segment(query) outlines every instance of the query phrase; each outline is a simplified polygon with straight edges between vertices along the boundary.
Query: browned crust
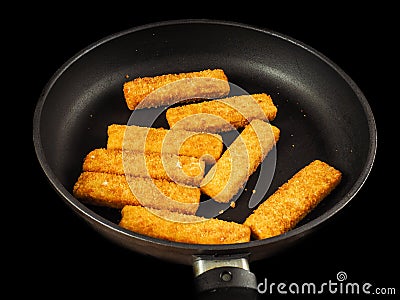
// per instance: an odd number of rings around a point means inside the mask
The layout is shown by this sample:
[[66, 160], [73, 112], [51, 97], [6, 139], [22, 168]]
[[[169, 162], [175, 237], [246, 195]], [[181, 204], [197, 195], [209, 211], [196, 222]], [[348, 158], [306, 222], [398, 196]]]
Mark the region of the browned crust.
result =
[[253, 120], [241, 133], [222, 155], [215, 165], [208, 171], [201, 184], [201, 191], [217, 201], [226, 203], [229, 202], [244, 185], [260, 164], [279, 139], [279, 129], [262, 120]]
[[127, 125], [111, 124], [108, 128], [108, 132], [107, 149], [122, 149], [132, 151], [136, 151], [148, 153], [169, 153], [194, 157], [198, 158], [202, 158], [207, 162], [211, 162], [220, 158], [223, 150], [223, 141], [221, 136], [217, 134], [194, 132], [183, 130], [176, 130], [160, 128], [143, 127], [134, 125]]
[[124, 175], [124, 174], [139, 177], [161, 179], [194, 186], [198, 186], [204, 176], [205, 168], [205, 163], [197, 158], [186, 156], [179, 156], [171, 154], [149, 153], [145, 153], [128, 151], [124, 151], [117, 149], [111, 149], [99, 148], [91, 151], [86, 155], [83, 164], [83, 171], [100, 172], [110, 173]]
[[139, 205], [162, 209], [167, 209], [173, 211], [177, 211], [189, 214], [193, 214], [197, 211], [200, 200], [200, 192], [199, 188], [185, 186], [164, 180], [158, 180], [146, 178], [132, 177], [122, 175], [98, 172], [82, 172], [78, 178], [73, 188], [73, 195], [84, 203], [99, 206], [103, 206], [120, 209], [126, 205]]
[[178, 242], [194, 244], [228, 244], [250, 242], [250, 231], [248, 227], [238, 223], [216, 219], [207, 219], [195, 216], [188, 216], [168, 211], [150, 210], [143, 207], [127, 205], [122, 210], [122, 216], [119, 225], [124, 228], [146, 236]]
[[266, 121], [270, 121], [274, 120], [277, 114], [277, 107], [273, 102], [271, 96], [263, 92], [258, 94], [236, 96], [190, 104], [169, 108], [166, 112], [166, 117], [170, 127], [176, 126], [176, 128], [181, 128], [186, 130], [212, 132], [214, 133], [232, 130], [236, 128], [241, 128], [245, 126], [254, 119], [260, 119]]
[[206, 69], [206, 70], [191, 72], [185, 72], [174, 74], [167, 74], [150, 77], [139, 77], [124, 83], [123, 90], [124, 95], [128, 108], [132, 110], [139, 108], [150, 107], [155, 107], [173, 104], [178, 101], [196, 98], [210, 98], [223, 97], [229, 93], [230, 89], [227, 77], [222, 69]]
[[256, 239], [263, 239], [285, 233], [295, 227], [297, 223], [301, 220], [340, 183], [343, 174], [338, 170], [324, 162], [319, 160], [315, 160], [300, 170], [267, 199], [245, 220], [244, 224], [250, 227], [252, 232], [252, 236]]

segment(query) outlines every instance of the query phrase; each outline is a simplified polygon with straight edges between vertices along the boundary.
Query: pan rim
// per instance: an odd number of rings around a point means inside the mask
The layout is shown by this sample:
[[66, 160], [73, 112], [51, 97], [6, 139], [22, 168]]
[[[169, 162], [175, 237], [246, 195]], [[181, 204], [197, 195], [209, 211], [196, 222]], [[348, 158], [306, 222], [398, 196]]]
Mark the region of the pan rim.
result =
[[[198, 253], [211, 252], [216, 253], [230, 251], [248, 253], [252, 248], [274, 243], [296, 236], [300, 237], [328, 220], [350, 202], [366, 182], [374, 164], [377, 148], [377, 132], [375, 120], [370, 106], [364, 94], [353, 80], [335, 63], [316, 49], [294, 38], [276, 31], [248, 24], [232, 21], [201, 18], [203, 19], [178, 19], [155, 22], [133, 27], [112, 34], [90, 44], [78, 52], [63, 64], [53, 75], [42, 90], [34, 112], [33, 125], [33, 139], [35, 151], [39, 162], [47, 178], [52, 186], [65, 202], [71, 206], [75, 211], [95, 222], [129, 238], [140, 240], [153, 244], [188, 250]], [[57, 178], [46, 159], [41, 142], [40, 127], [41, 112], [48, 95], [53, 86], [61, 75], [75, 62], [92, 50], [114, 39], [143, 30], [172, 25], [184, 25], [187, 24], [201, 24], [238, 27], [244, 29], [252, 30], [284, 40], [301, 48], [328, 64], [338, 75], [342, 77], [356, 95], [365, 113], [367, 119], [370, 137], [370, 146], [364, 167], [360, 175], [349, 191], [329, 210], [310, 221], [283, 234], [262, 240], [252, 240], [246, 243], [217, 245], [213, 244], [192, 244], [168, 241], [143, 235], [127, 230], [99, 215], [83, 204], [71, 194]]]

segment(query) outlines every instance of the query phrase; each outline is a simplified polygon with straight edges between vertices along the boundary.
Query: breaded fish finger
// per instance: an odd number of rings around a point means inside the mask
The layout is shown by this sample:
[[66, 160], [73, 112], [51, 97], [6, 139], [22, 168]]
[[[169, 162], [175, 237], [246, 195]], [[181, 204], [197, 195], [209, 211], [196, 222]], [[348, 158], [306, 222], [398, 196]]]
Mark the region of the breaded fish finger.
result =
[[212, 98], [223, 97], [229, 93], [230, 89], [227, 77], [222, 69], [208, 69], [202, 71], [178, 73], [179, 74], [167, 74], [151, 77], [140, 77], [124, 83], [123, 87], [123, 91], [126, 102], [129, 109], [133, 110], [138, 108], [163, 106], [173, 104], [179, 101], [196, 98]]
[[201, 217], [181, 214], [174, 212], [149, 209], [143, 207], [126, 205], [121, 211], [122, 215], [119, 225], [124, 228], [135, 232], [141, 234], [161, 239], [178, 242], [196, 244], [228, 244], [250, 242], [250, 231], [248, 227], [242, 224], [218, 219], [208, 219]]
[[202, 158], [207, 162], [211, 162], [220, 158], [223, 150], [223, 141], [221, 136], [217, 134], [194, 132], [183, 130], [145, 127], [133, 125], [127, 125], [111, 124], [108, 128], [108, 132], [107, 149], [120, 149], [132, 151], [137, 151], [147, 153], [151, 152], [160, 153], [169, 153]]
[[282, 234], [292, 229], [301, 220], [340, 183], [343, 174], [338, 170], [324, 162], [319, 160], [315, 160], [300, 170], [267, 199], [245, 220], [244, 224], [250, 227], [252, 232], [252, 236], [257, 239], [263, 239]]
[[193, 131], [218, 132], [229, 131], [236, 128], [241, 128], [245, 126], [254, 119], [268, 120], [271, 121], [276, 117], [277, 109], [270, 96], [264, 93], [258, 94], [234, 96], [225, 98], [183, 105], [181, 106], [168, 108], [166, 112], [166, 116], [169, 126]]
[[255, 119], [248, 125], [244, 129], [223, 154], [219, 160], [210, 169], [203, 179], [200, 187], [202, 192], [206, 194], [218, 202], [228, 203], [244, 185], [260, 164], [279, 139], [280, 130], [276, 127], [264, 121]]
[[146, 153], [118, 150], [120, 149], [112, 149], [98, 148], [89, 152], [84, 159], [83, 166], [83, 171], [102, 172], [124, 175], [123, 174], [139, 177], [161, 179], [194, 186], [198, 186], [204, 176], [205, 169], [205, 165], [204, 161], [194, 157], [184, 156], [180, 156], [172, 154]]
[[139, 205], [162, 209], [167, 209], [189, 214], [195, 214], [198, 208], [200, 200], [200, 192], [199, 188], [180, 185], [170, 181], [136, 177], [115, 174], [96, 172], [82, 172], [78, 178], [73, 188], [73, 193], [76, 198], [81, 200], [83, 203], [120, 209], [126, 205]]

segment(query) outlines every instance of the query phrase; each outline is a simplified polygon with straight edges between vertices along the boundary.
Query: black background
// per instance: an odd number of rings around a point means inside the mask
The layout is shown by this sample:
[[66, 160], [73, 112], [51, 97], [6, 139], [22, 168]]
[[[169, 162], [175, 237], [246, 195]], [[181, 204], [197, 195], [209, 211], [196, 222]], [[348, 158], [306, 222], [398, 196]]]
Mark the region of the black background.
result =
[[[313, 282], [318, 283], [336, 280], [336, 274], [340, 271], [347, 272], [348, 281], [361, 283], [370, 282], [375, 287], [389, 288], [394, 286], [400, 294], [399, 279], [398, 214], [396, 210], [398, 199], [395, 182], [390, 176], [396, 176], [396, 159], [389, 154], [389, 146], [395, 137], [389, 134], [390, 128], [396, 127], [397, 121], [387, 122], [390, 108], [397, 103], [397, 86], [393, 86], [389, 79], [396, 73], [396, 60], [391, 56], [395, 31], [390, 7], [375, 7], [351, 10], [346, 6], [320, 4], [326, 7], [293, 7], [289, 4], [278, 9], [265, 5], [248, 4], [244, 9], [238, 8], [235, 13], [217, 12], [204, 4], [196, 3], [184, 14], [170, 9], [155, 14], [156, 4], [139, 7], [122, 3], [110, 3], [96, 8], [89, 7], [84, 10], [78, 6], [45, 8], [38, 14], [33, 14], [20, 34], [24, 45], [24, 78], [28, 84], [24, 87], [28, 94], [19, 90], [15, 91], [31, 104], [31, 123], [35, 106], [42, 90], [49, 79], [65, 61], [85, 47], [108, 35], [139, 25], [158, 21], [188, 18], [202, 18], [234, 21], [258, 26], [285, 34], [303, 42], [324, 54], [343, 69], [361, 89], [370, 103], [378, 128], [378, 151], [372, 171], [365, 184], [354, 199], [342, 210], [317, 231], [294, 247], [270, 258], [252, 263], [250, 267], [260, 282], [267, 278], [269, 282]], [[32, 155], [32, 173], [29, 181], [33, 187], [24, 201], [28, 217], [22, 221], [23, 229], [16, 232], [22, 245], [18, 247], [22, 264], [13, 278], [20, 282], [32, 295], [45, 296], [111, 296], [115, 299], [138, 299], [138, 294], [179, 299], [191, 299], [195, 297], [192, 267], [168, 262], [126, 250], [100, 236], [65, 205], [49, 184], [38, 163], [31, 143]], [[383, 159], [393, 157], [389, 164]], [[23, 288], [13, 291], [21, 294]]]

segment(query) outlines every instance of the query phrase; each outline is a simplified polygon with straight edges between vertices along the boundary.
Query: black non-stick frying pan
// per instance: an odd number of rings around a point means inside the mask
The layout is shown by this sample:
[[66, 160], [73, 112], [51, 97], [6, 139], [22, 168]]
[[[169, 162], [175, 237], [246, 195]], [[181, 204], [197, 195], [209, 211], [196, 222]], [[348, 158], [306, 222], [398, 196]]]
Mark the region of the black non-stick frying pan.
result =
[[[376, 127], [373, 114], [363, 93], [346, 73], [321, 53], [301, 42], [279, 33], [239, 23], [208, 20], [178, 20], [144, 25], [113, 34], [104, 38], [82, 50], [60, 67], [45, 87], [36, 107], [33, 123], [33, 140], [39, 162], [50, 183], [72, 210], [85, 220], [100, 234], [125, 248], [172, 262], [193, 265], [196, 273], [195, 280], [201, 290], [217, 288], [256, 288], [252, 272], [248, 268], [248, 263], [266, 258], [290, 246], [313, 231], [345, 206], [358, 192], [368, 177], [374, 162], [377, 140]], [[199, 245], [170, 242], [130, 232], [118, 226], [119, 212], [84, 205], [72, 195], [72, 187], [81, 171], [82, 160], [89, 151], [106, 145], [107, 126], [112, 123], [126, 124], [131, 114], [123, 100], [122, 87], [127, 75], [131, 78], [206, 69], [221, 68], [226, 72], [230, 81], [250, 93], [267, 92], [278, 106], [278, 114], [273, 123], [281, 129], [281, 137], [277, 146], [276, 166], [272, 183], [265, 192], [265, 198], [297, 171], [314, 159], [324, 160], [343, 172], [343, 179], [339, 186], [292, 230], [282, 235], [263, 240], [255, 240], [247, 243], [230, 245]], [[227, 211], [220, 217], [241, 222], [251, 211], [246, 204], [246, 193], [235, 208]], [[228, 272], [231, 276], [219, 276]]]

